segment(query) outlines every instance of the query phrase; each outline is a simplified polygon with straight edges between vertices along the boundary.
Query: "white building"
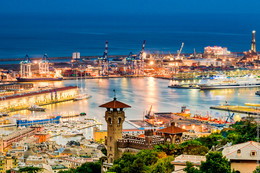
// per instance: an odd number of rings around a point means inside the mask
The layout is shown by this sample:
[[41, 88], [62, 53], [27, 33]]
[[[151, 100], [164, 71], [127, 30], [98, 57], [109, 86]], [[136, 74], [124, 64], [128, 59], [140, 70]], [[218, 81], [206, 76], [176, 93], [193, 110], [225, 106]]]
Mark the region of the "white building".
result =
[[204, 54], [219, 55], [230, 55], [231, 53], [232, 52], [228, 51], [226, 47], [223, 47], [223, 48], [219, 46], [215, 46], [213, 47], [207, 46], [209, 47], [205, 47], [204, 50]]
[[257, 160], [260, 159], [260, 144], [256, 142], [252, 141], [249, 141], [244, 143], [233, 145], [229, 147], [224, 148], [224, 149], [222, 152], [223, 156], [224, 156], [230, 161], [232, 171], [233, 169], [238, 173], [251, 173], [256, 169], [257, 165]]

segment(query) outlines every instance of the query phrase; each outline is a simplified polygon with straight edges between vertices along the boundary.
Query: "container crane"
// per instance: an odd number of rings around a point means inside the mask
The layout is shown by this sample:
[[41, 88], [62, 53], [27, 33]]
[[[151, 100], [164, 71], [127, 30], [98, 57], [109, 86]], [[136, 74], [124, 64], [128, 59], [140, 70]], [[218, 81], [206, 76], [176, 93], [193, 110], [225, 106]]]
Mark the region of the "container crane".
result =
[[138, 69], [138, 74], [144, 74], [144, 59], [143, 55], [145, 46], [145, 39], [143, 42], [143, 46], [141, 51], [138, 55], [138, 59], [137, 57], [138, 63], [137, 62]]
[[180, 59], [180, 55], [184, 45], [184, 43], [183, 41], [180, 49], [179, 51], [178, 49], [178, 53], [176, 59]]
[[132, 52], [131, 51], [126, 59], [126, 70], [127, 68], [126, 73], [129, 75], [134, 75], [135, 73], [135, 59]]
[[104, 56], [99, 58], [99, 62], [101, 65], [101, 70], [100, 75], [104, 76], [108, 76], [109, 74], [109, 60], [107, 56], [108, 45], [108, 41], [106, 41], [104, 54], [102, 55]]

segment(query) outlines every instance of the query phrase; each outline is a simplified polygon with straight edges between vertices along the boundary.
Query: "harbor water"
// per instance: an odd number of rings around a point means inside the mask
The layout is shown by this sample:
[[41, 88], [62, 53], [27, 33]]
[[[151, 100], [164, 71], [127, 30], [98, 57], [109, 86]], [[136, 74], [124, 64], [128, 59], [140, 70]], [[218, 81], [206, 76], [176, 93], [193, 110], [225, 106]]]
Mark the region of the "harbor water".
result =
[[[104, 117], [105, 110], [98, 105], [111, 101], [115, 95], [113, 91], [115, 88], [117, 99], [131, 106], [132, 107], [126, 110], [126, 120], [143, 119], [144, 114], [150, 107], [152, 104], [152, 112], [180, 112], [181, 106], [186, 106], [190, 110], [192, 114], [196, 113], [200, 113], [205, 116], [207, 112], [216, 117], [224, 117], [229, 116], [227, 112], [215, 110], [210, 110], [209, 106], [215, 106], [227, 103], [233, 105], [243, 105], [246, 103], [260, 103], [259, 96], [255, 95], [255, 92], [260, 88], [248, 88], [228, 89], [210, 90], [188, 89], [180, 89], [168, 88], [172, 81], [150, 77], [143, 78], [121, 78], [99, 79], [66, 80], [61, 82], [39, 83], [35, 83], [36, 85], [47, 86], [79, 86], [81, 92], [85, 92], [92, 96], [90, 99], [77, 101], [71, 101], [44, 106], [46, 109], [46, 113], [38, 113], [25, 110], [12, 113], [15, 114], [20, 114], [28, 116], [33, 116], [41, 114], [77, 113], [86, 112], [88, 118], [95, 118], [104, 124], [101, 128], [106, 129]], [[93, 129], [91, 128], [84, 131], [84, 136], [87, 138], [92, 138]], [[62, 140], [60, 136], [54, 139], [57, 140]], [[75, 137], [76, 140], [80, 137]]]

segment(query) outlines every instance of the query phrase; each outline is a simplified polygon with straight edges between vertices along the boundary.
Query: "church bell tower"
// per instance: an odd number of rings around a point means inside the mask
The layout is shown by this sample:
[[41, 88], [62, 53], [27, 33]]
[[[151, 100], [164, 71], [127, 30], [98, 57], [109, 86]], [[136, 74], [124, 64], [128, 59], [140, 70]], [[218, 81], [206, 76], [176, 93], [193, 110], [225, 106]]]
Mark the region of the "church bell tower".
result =
[[129, 108], [132, 107], [128, 105], [119, 101], [118, 102], [115, 96], [113, 100], [109, 102], [99, 106], [99, 107], [103, 107], [107, 109], [105, 113], [105, 119], [107, 123], [107, 137], [106, 141], [107, 145], [107, 159], [108, 163], [113, 163], [113, 161], [119, 157], [117, 145], [117, 140], [121, 138], [122, 138], [122, 133], [123, 123], [125, 119], [125, 113], [123, 109], [125, 108]]

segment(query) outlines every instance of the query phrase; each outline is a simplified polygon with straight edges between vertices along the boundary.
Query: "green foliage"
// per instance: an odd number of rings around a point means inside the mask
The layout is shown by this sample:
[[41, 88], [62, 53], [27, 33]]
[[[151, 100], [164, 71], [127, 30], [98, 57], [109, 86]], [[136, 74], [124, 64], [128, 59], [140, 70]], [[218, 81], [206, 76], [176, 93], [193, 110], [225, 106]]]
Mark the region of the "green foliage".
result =
[[137, 155], [136, 154], [137, 158], [142, 158], [142, 159], [144, 163], [144, 164], [148, 166], [156, 163], [158, 159], [158, 152], [153, 150], [141, 150]]
[[211, 152], [206, 155], [206, 160], [204, 163], [203, 161], [201, 162], [200, 171], [204, 173], [231, 173], [231, 168], [229, 162], [226, 158], [223, 158], [223, 156], [221, 152]]
[[132, 165], [135, 160], [137, 159], [136, 155], [135, 155], [131, 153], [124, 153], [121, 158], [120, 158], [116, 160], [115, 160], [113, 165], [109, 170], [109, 172], [123, 173], [124, 172], [130, 172], [131, 168]]
[[86, 163], [85, 163], [75, 169], [72, 169], [74, 168], [67, 170], [69, 171], [59, 171], [59, 173], [83, 173], [81, 172], [88, 173], [93, 173], [100, 172], [101, 170], [101, 166], [100, 162], [88, 162]]
[[172, 144], [167, 143], [163, 144], [157, 145], [155, 147], [156, 152], [157, 151], [165, 152], [167, 155], [176, 155], [177, 153], [177, 146], [176, 144]]
[[224, 140], [224, 138], [221, 134], [217, 133], [212, 133], [212, 134], [206, 137], [202, 137], [197, 139], [200, 143], [201, 142], [202, 145], [207, 147], [210, 148], [213, 146], [218, 145], [223, 138]]
[[107, 156], [107, 150], [104, 146], [101, 150], [102, 153], [106, 156]]
[[255, 173], [260, 173], [260, 166], [259, 166], [252, 172]]
[[124, 173], [150, 173], [164, 172], [169, 173], [167, 172], [172, 172], [174, 169], [174, 167], [170, 162], [174, 160], [174, 158], [172, 157], [168, 157], [160, 158], [160, 156], [166, 156], [165, 153], [161, 153], [160, 151], [154, 150], [143, 150], [141, 151], [135, 155], [130, 153], [124, 153], [121, 158], [118, 159], [114, 161], [113, 167], [109, 169], [109, 172]]
[[186, 166], [183, 170], [188, 173], [200, 173], [200, 171], [196, 168], [193, 166], [191, 162], [186, 162]]
[[171, 164], [171, 160], [172, 161], [175, 159], [172, 157], [167, 157], [165, 158], [159, 159], [156, 164], [152, 165], [150, 171], [148, 172], [153, 173], [162, 173], [160, 172], [166, 173], [170, 173], [174, 171], [174, 166], [175, 165]]
[[20, 167], [19, 172], [24, 173], [36, 173], [42, 170], [42, 168], [36, 167], [23, 167], [25, 168], [21, 168]]

